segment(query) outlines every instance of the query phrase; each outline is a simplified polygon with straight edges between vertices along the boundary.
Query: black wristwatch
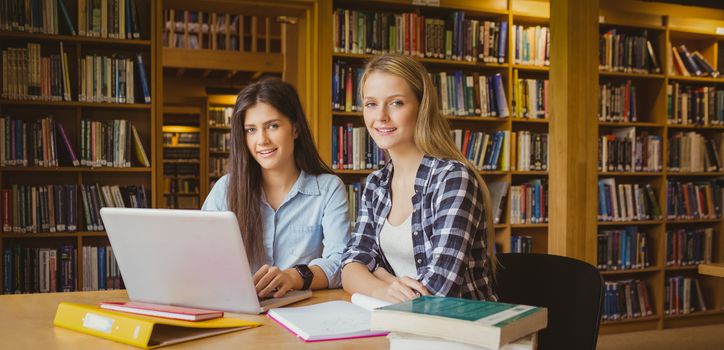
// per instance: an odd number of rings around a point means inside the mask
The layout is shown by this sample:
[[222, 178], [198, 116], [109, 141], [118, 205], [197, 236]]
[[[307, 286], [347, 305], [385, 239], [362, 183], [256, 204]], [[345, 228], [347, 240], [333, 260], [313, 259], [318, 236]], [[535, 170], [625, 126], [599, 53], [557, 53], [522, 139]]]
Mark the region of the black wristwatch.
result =
[[300, 275], [303, 280], [303, 285], [302, 290], [306, 290], [310, 288], [314, 275], [310, 268], [307, 265], [303, 264], [298, 264], [300, 265], [295, 265], [295, 269]]

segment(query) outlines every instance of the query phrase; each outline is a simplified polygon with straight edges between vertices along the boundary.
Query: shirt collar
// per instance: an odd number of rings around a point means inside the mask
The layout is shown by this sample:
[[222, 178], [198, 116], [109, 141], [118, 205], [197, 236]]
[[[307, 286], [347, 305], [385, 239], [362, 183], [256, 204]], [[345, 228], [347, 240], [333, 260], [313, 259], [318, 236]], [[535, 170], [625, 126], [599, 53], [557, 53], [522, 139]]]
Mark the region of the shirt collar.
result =
[[302, 170], [300, 170], [300, 174], [298, 178], [290, 192], [290, 197], [294, 196], [297, 193], [301, 193], [307, 195], [320, 195], [320, 191], [318, 182], [317, 177], [309, 174]]
[[[433, 167], [434, 157], [424, 154], [416, 173], [415, 186], [415, 192], [421, 192]], [[393, 171], [393, 164], [391, 158], [383, 169], [382, 175], [380, 181], [380, 186], [389, 189], [391, 179]]]

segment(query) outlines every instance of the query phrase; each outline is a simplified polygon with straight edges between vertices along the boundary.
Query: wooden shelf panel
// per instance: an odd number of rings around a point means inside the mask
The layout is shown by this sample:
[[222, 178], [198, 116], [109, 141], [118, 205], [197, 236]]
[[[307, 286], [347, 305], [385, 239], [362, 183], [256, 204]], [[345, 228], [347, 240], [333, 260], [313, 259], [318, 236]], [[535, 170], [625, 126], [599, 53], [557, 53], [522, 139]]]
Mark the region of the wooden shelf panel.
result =
[[713, 219], [693, 219], [673, 220], [667, 219], [666, 222], [668, 224], [685, 224], [706, 223], [717, 223], [721, 222], [722, 218], [715, 218]]
[[698, 263], [697, 265], [677, 266], [665, 266], [665, 268], [664, 268], [667, 272], [670, 271], [694, 271], [698, 270]]
[[56, 238], [81, 237], [105, 237], [106, 235], [105, 231], [77, 231], [75, 232], [57, 232], [53, 233], [49, 232], [39, 233], [7, 233], [9, 232], [0, 233], [0, 238], [18, 238], [22, 239], [27, 238]]
[[663, 176], [665, 172], [600, 172], [598, 173], [599, 177], [616, 176], [637, 176], [644, 177]]
[[150, 167], [132, 167], [126, 168], [104, 167], [2, 167], [0, 169], [4, 172], [54, 172], [77, 173], [150, 173], [153, 169]]
[[664, 128], [665, 124], [661, 123], [645, 122], [620, 122], [602, 121], [598, 121], [599, 126], [616, 127], [628, 127], [632, 126], [636, 127], [659, 128]]
[[0, 99], [0, 105], [18, 105], [41, 106], [63, 108], [77, 108], [81, 107], [86, 108], [113, 109], [137, 109], [146, 110], [151, 109], [151, 104], [142, 104], [138, 103], [134, 104], [108, 103], [96, 103], [72, 101], [52, 101], [30, 100], [24, 100]]
[[650, 267], [643, 269], [636, 269], [614, 270], [599, 270], [602, 276], [614, 276], [634, 274], [645, 273], [660, 272], [662, 268], [658, 267]]
[[513, 175], [524, 176], [548, 176], [548, 172], [544, 170], [545, 171], [519, 171], [513, 170], [509, 172]]
[[685, 177], [690, 176], [688, 177], [710, 176], [724, 176], [724, 172], [674, 172], [668, 171], [667, 170], [666, 175], [670, 177]]
[[173, 149], [199, 149], [200, 147], [200, 145], [196, 144], [190, 144], [186, 145], [180, 144], [176, 144], [178, 145], [163, 145], [164, 148]]
[[610, 321], [608, 320], [600, 322], [602, 326], [605, 326], [621, 324], [638, 322], [655, 321], [659, 320], [660, 316], [655, 314], [655, 315], [633, 318], [628, 318], [620, 320]]
[[686, 314], [672, 315], [664, 315], [664, 319], [674, 319], [689, 318], [703, 316], [719, 315], [724, 314], [724, 310], [709, 310], [705, 311], [699, 311]]
[[681, 82], [703, 83], [707, 83], [724, 84], [724, 78], [700, 77], [690, 77], [674, 75], [669, 75], [669, 80]]
[[537, 72], [543, 72], [547, 73], [550, 70], [548, 66], [536, 66], [528, 65], [516, 64], [512, 66], [514, 67], [512, 68], [517, 69], [520, 71]]
[[619, 72], [605, 71], [599, 71], [599, 76], [604, 78], [609, 77], [618, 77], [634, 79], [647, 79], [662, 80], [666, 77], [664, 74], [644, 73], [623, 72]]
[[548, 119], [528, 118], [522, 118], [512, 117], [511, 120], [514, 123], [519, 123], [523, 124], [527, 123], [540, 124], [549, 124], [549, 120]]
[[119, 46], [131, 46], [150, 47], [152, 41], [148, 40], [104, 38], [82, 36], [62, 35], [35, 33], [0, 31], [0, 39], [16, 39], [37, 41], [46, 42], [54, 42], [59, 41], [86, 44], [95, 44]]
[[[194, 49], [162, 48], [162, 63], [163, 67], [217, 70], [258, 72], [283, 73], [283, 54], [279, 53], [255, 53], [230, 51]], [[240, 66], [239, 62], [245, 62]]]
[[510, 227], [516, 229], [535, 228], [547, 228], [549, 224], [545, 223], [541, 223], [543, 224], [511, 224]]
[[688, 125], [672, 124], [668, 124], [667, 127], [669, 129], [695, 130], [724, 130], [724, 125]]
[[[451, 60], [430, 58], [411, 57], [421, 63], [433, 65], [454, 66], [460, 67], [460, 66], [476, 68], [501, 69], [506, 69], [510, 66], [506, 63], [471, 62], [460, 60]], [[366, 54], [344, 53], [339, 52], [333, 54], [333, 58], [360, 60], [368, 60], [376, 55]]]
[[648, 220], [644, 221], [613, 221], [607, 222], [599, 221], [598, 224], [600, 226], [622, 226], [645, 225], [655, 225], [662, 224], [665, 222], [662, 220]]

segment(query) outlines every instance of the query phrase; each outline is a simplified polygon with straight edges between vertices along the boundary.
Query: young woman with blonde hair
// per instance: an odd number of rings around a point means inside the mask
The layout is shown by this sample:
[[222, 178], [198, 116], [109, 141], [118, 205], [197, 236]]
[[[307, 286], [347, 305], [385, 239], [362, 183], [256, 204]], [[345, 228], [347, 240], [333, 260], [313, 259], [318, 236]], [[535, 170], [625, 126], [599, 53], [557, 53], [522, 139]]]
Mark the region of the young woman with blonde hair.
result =
[[483, 300], [497, 300], [491, 286], [494, 263], [486, 250], [492, 251], [494, 232], [489, 192], [478, 172], [463, 156], [451, 139], [449, 126], [441, 114], [435, 88], [424, 66], [407, 56], [386, 54], [372, 59], [366, 66], [361, 81], [364, 120], [368, 131], [379, 147], [387, 152], [391, 160], [386, 166], [370, 175], [367, 179], [357, 220], [351, 239], [343, 256], [342, 284], [345, 290], [351, 293], [358, 292], [389, 301], [403, 301], [428, 294]]

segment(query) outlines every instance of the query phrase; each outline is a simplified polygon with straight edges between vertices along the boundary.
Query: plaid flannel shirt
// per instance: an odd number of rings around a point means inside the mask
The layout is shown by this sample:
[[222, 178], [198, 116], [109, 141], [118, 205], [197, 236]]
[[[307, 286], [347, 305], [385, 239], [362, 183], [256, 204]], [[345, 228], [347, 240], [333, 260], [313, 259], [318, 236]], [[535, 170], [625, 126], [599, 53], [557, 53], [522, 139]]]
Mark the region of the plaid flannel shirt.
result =
[[[489, 261], [486, 251], [486, 237], [482, 191], [473, 173], [460, 162], [424, 156], [416, 175], [415, 184], [415, 194], [412, 198], [413, 209], [412, 218], [413, 251], [419, 281], [434, 295], [458, 297], [480, 300], [498, 300], [491, 286]], [[365, 265], [372, 272], [381, 266], [394, 274], [380, 247], [379, 234], [392, 206], [390, 184], [394, 166], [390, 162], [383, 168], [371, 174], [367, 179], [353, 233], [342, 259], [344, 265], [355, 262]]]

